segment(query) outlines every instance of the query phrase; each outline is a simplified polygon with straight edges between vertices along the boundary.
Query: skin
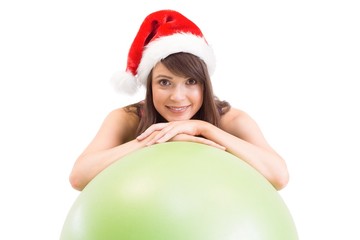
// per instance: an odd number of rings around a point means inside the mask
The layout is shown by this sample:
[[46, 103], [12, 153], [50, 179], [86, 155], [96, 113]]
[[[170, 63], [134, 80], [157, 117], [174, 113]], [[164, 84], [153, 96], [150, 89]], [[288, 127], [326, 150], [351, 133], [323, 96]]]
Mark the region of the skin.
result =
[[187, 141], [205, 144], [227, 151], [247, 162], [256, 169], [279, 191], [287, 185], [289, 177], [286, 165], [281, 156], [269, 145], [255, 121], [244, 111], [232, 108], [225, 114], [221, 116], [220, 126], [217, 127], [207, 122], [199, 120], [191, 120], [203, 103], [202, 91], [204, 86], [195, 80], [174, 75], [161, 62], [154, 67], [152, 74], [153, 103], [156, 109], [168, 122], [155, 124], [151, 126], [139, 136], [134, 136], [139, 122], [138, 116], [127, 112], [122, 108], [114, 110], [108, 114], [98, 132], [94, 138], [75, 162], [70, 177], [70, 182], [75, 189], [81, 190], [100, 172], [117, 160], [131, 152], [155, 144], [171, 141]]
[[155, 68], [155, 74], [153, 74], [152, 90], [153, 92], [153, 102], [156, 109], [168, 122], [183, 120], [187, 120], [196, 114], [203, 104], [203, 99], [202, 94], [203, 90], [203, 86], [195, 80], [175, 76], [162, 64], [158, 64]]

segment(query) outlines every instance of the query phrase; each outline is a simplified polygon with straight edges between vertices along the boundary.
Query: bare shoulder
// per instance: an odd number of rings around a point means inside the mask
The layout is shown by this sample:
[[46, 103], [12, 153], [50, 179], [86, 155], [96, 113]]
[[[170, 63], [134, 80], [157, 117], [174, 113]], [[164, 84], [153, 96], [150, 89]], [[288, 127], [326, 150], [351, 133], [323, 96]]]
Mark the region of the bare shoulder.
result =
[[117, 136], [120, 138], [121, 142], [125, 142], [130, 140], [134, 138], [135, 137], [135, 133], [139, 123], [139, 119], [138, 117], [134, 112], [128, 111], [124, 108], [118, 108], [113, 110], [106, 116], [106, 117], [101, 128], [102, 128], [103, 131], [109, 135]]
[[83, 154], [90, 152], [111, 148], [119, 145], [131, 140], [135, 138], [135, 134], [138, 124], [138, 120], [135, 115], [127, 111], [123, 108], [118, 108], [108, 113], [96, 135], [84, 151]]
[[122, 108], [118, 108], [113, 110], [107, 115], [106, 120], [119, 122], [120, 121], [126, 123], [130, 123], [134, 121], [138, 121], [138, 118], [135, 113], [132, 112], [127, 110], [123, 107]]
[[255, 121], [249, 114], [242, 110], [234, 108], [231, 108], [227, 113], [222, 116], [220, 122], [220, 126], [223, 130], [228, 132], [239, 137], [243, 138], [248, 135], [252, 132], [260, 132], [260, 128], [259, 130], [257, 123]]
[[231, 107], [228, 112], [223, 115], [222, 114], [221, 121], [222, 126], [223, 124], [228, 125], [228, 123], [229, 123], [235, 120], [240, 121], [245, 121], [251, 119], [251, 118], [245, 111]]
[[118, 108], [113, 110], [108, 114], [107, 118], [109, 118], [117, 122], [122, 124], [124, 126], [129, 127], [133, 127], [137, 126], [139, 122], [139, 118], [137, 114], [135, 109], [127, 109], [124, 107], [120, 108]]

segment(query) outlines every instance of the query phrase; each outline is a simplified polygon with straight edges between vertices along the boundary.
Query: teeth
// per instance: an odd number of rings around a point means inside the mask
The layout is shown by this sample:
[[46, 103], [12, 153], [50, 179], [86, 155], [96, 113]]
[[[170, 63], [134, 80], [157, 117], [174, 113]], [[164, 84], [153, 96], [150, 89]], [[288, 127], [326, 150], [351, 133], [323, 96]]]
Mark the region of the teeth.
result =
[[175, 111], [181, 111], [186, 109], [188, 107], [171, 107], [169, 108]]

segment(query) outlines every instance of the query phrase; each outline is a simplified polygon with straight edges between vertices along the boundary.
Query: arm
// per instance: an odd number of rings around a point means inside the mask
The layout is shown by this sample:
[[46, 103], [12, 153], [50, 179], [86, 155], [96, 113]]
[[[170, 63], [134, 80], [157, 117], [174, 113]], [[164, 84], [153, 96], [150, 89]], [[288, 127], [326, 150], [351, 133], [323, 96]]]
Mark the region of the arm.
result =
[[237, 156], [245, 161], [256, 169], [278, 190], [282, 189], [287, 185], [289, 177], [287, 167], [285, 162], [279, 154], [269, 145], [257, 124], [249, 115], [242, 111], [235, 109], [231, 109], [230, 112], [224, 115], [221, 121], [221, 129], [208, 125], [203, 131], [204, 137], [212, 139], [219, 144], [226, 147], [227, 151]]
[[180, 134], [186, 134], [194, 136], [200, 135], [223, 147], [228, 151], [246, 162], [256, 169], [278, 190], [286, 186], [288, 179], [288, 173], [286, 165], [284, 161], [270, 146], [265, 139], [261, 131], [254, 120], [244, 112], [232, 108], [229, 112], [222, 116], [220, 128], [206, 122], [197, 120], [181, 121], [172, 122], [160, 125], [154, 125], [137, 138], [141, 140], [155, 130], [159, 132], [152, 140], [148, 142], [148, 145], [167, 141]]
[[118, 109], [113, 111], [107, 116], [95, 137], [75, 162], [69, 178], [71, 184], [76, 190], [81, 190], [100, 172], [117, 160], [129, 153], [145, 146], [147, 140], [150, 136], [142, 141], [134, 140], [134, 135], [138, 124], [138, 120], [136, 116], [130, 113], [125, 112], [123, 109]]

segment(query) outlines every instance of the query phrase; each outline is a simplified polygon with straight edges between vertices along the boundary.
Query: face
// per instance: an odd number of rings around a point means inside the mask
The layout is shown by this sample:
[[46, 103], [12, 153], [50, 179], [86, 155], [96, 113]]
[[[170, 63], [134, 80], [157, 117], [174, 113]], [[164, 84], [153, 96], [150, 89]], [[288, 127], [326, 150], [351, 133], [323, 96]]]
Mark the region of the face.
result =
[[203, 84], [196, 80], [197, 79], [186, 78], [175, 75], [166, 68], [162, 63], [158, 63], [154, 68], [152, 72], [152, 82], [153, 102], [156, 109], [163, 118], [169, 121], [189, 120], [196, 114], [201, 107], [203, 102]]

